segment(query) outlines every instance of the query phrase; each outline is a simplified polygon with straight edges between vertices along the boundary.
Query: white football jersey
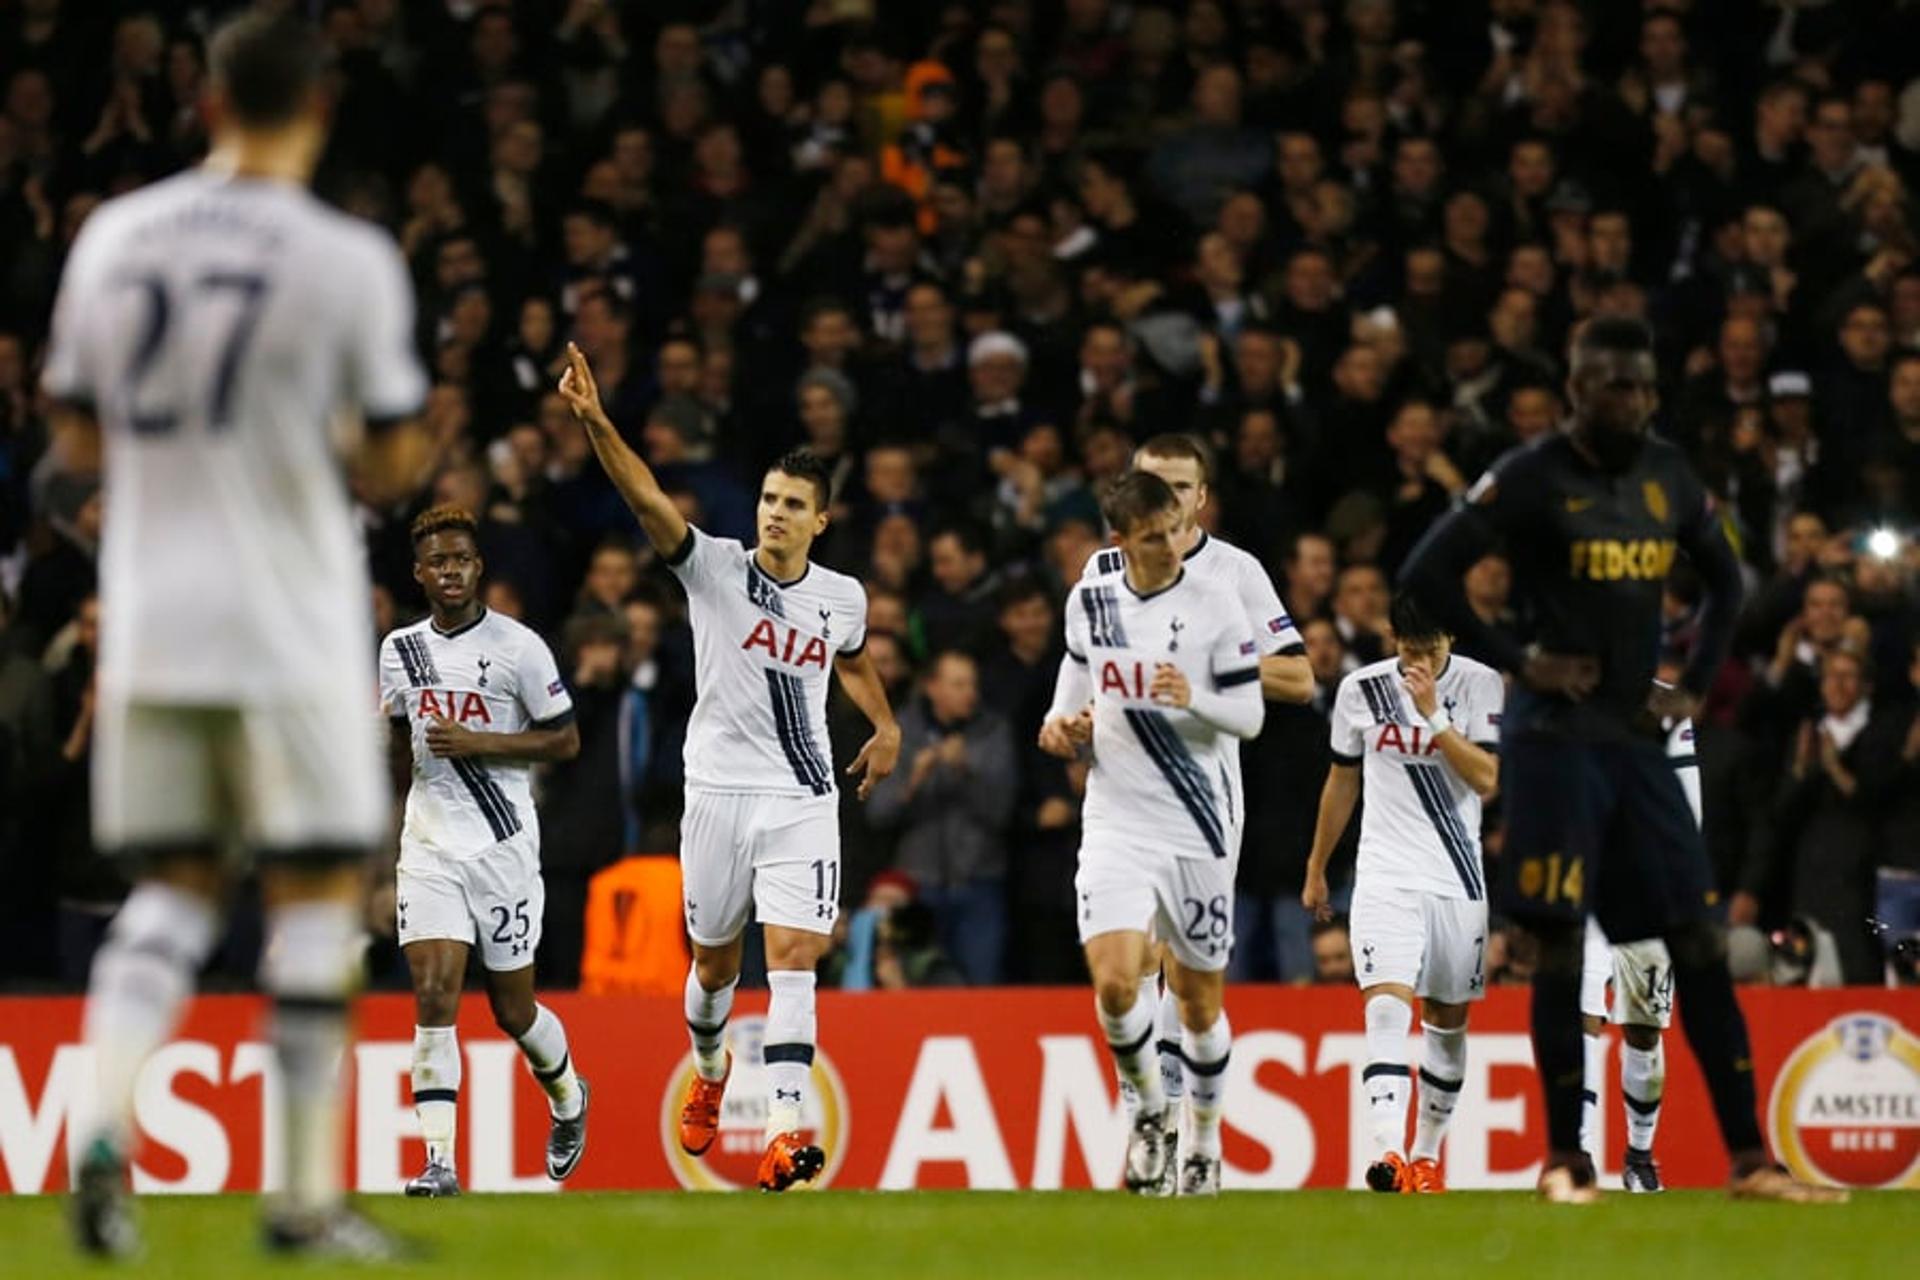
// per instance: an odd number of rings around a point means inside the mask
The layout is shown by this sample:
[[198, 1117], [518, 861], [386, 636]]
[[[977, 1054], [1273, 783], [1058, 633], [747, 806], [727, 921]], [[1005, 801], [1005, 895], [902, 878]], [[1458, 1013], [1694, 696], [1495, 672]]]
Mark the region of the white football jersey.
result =
[[866, 595], [860, 581], [812, 562], [794, 582], [780, 583], [760, 569], [751, 550], [735, 539], [717, 539], [690, 527], [687, 540], [668, 563], [686, 588], [695, 649], [696, 699], [687, 731], [684, 758], [687, 786], [710, 790], [753, 794], [826, 795], [836, 790], [825, 710], [834, 657], [857, 655], [865, 647]]
[[1157, 664], [1177, 666], [1195, 689], [1224, 689], [1258, 681], [1258, 643], [1237, 600], [1220, 583], [1183, 572], [1171, 585], [1142, 598], [1121, 575], [1082, 580], [1070, 593], [1066, 606], [1066, 644], [1070, 661], [1085, 664], [1093, 695], [1093, 759], [1082, 816], [1088, 836], [1109, 832], [1127, 843], [1188, 858], [1237, 858], [1244, 811], [1236, 739], [1185, 710], [1159, 705], [1148, 696]]
[[[1199, 541], [1183, 557], [1183, 568], [1197, 580], [1217, 583], [1241, 605], [1263, 657], [1298, 647], [1304, 650], [1304, 642], [1264, 567], [1255, 556], [1203, 531]], [[1083, 571], [1082, 582], [1118, 577], [1124, 571], [1125, 555], [1120, 549], [1111, 547], [1090, 556]]]
[[372, 679], [367, 638], [373, 630], [365, 552], [341, 473], [341, 457], [355, 442], [342, 410], [356, 410], [372, 421], [404, 418], [419, 410], [427, 385], [412, 348], [413, 298], [405, 264], [386, 232], [329, 208], [301, 186], [192, 170], [107, 202], [87, 220], [64, 270], [43, 381], [48, 394], [96, 415], [106, 444], [101, 679], [125, 696], [157, 701], [225, 703], [312, 695], [317, 680], [363, 701]]
[[[1481, 799], [1446, 763], [1435, 740], [1404, 687], [1397, 657], [1369, 664], [1345, 676], [1337, 689], [1331, 715], [1331, 748], [1337, 763], [1362, 766], [1363, 805], [1356, 877], [1458, 899], [1485, 900], [1487, 891], [1480, 843]], [[1473, 743], [1496, 750], [1506, 686], [1498, 671], [1454, 653], [1436, 678], [1436, 691], [1454, 726]]]
[[1694, 725], [1691, 719], [1684, 719], [1668, 725], [1667, 754], [1685, 794], [1697, 826], [1703, 826], [1703, 806], [1700, 771], [1695, 739]]
[[389, 718], [410, 723], [413, 753], [413, 781], [407, 797], [401, 855], [417, 850], [456, 860], [472, 858], [525, 830], [539, 836], [528, 761], [435, 757], [426, 746], [426, 730], [437, 716], [477, 732], [518, 733], [532, 726], [561, 727], [572, 717], [573, 704], [547, 645], [535, 632], [507, 616], [486, 609], [475, 621], [453, 632], [439, 632], [430, 618], [392, 632], [380, 643], [379, 666], [382, 709]]

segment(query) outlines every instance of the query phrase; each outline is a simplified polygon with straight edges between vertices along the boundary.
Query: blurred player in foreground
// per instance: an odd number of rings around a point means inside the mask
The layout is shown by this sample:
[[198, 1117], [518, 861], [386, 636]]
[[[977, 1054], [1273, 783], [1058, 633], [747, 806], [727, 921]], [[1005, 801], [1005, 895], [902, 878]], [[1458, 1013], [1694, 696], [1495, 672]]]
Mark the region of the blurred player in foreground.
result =
[[[1663, 1189], [1652, 1149], [1664, 1091], [1665, 1065], [1663, 1034], [1670, 1023], [1673, 1005], [1673, 967], [1665, 943], [1656, 938], [1610, 946], [1598, 922], [1589, 917], [1586, 928], [1580, 1007], [1585, 1038], [1581, 1147], [1600, 1169], [1606, 1120], [1598, 1103], [1603, 1091], [1607, 1045], [1604, 1029], [1609, 1020], [1622, 1027], [1621, 1091], [1629, 1139], [1622, 1168], [1623, 1188], [1632, 1193], [1656, 1193]], [[1702, 819], [1701, 785], [1693, 722], [1689, 718], [1667, 725], [1667, 754], [1698, 826]]]
[[696, 1070], [681, 1112], [678, 1137], [689, 1154], [702, 1155], [717, 1137], [721, 1103], [731, 1065], [725, 1033], [741, 966], [742, 940], [750, 906], [763, 926], [771, 992], [763, 1052], [768, 1080], [765, 1151], [756, 1176], [762, 1190], [777, 1191], [819, 1175], [826, 1155], [802, 1130], [815, 1048], [815, 969], [831, 945], [840, 889], [838, 806], [825, 716], [830, 667], [874, 731], [847, 771], [859, 777], [862, 800], [898, 761], [900, 733], [872, 658], [865, 650], [866, 595], [859, 581], [809, 562], [810, 549], [828, 523], [828, 483], [825, 468], [809, 453], [789, 453], [764, 474], [759, 491], [756, 548], [709, 536], [692, 526], [605, 415], [587, 359], [571, 345], [559, 391], [588, 432], [597, 455], [651, 543], [686, 588], [695, 646], [696, 698], [685, 747], [687, 799], [680, 850], [686, 923], [695, 954], [684, 992]]
[[[342, 452], [358, 447], [360, 492], [383, 503], [412, 490], [428, 457], [410, 423], [426, 388], [412, 350], [413, 302], [404, 261], [385, 233], [324, 206], [305, 189], [327, 136], [321, 43], [304, 24], [250, 12], [222, 29], [211, 44], [213, 150], [202, 166], [105, 204], [87, 222], [65, 266], [45, 381], [65, 409], [70, 448], [104, 436], [103, 631], [93, 818], [97, 844], [126, 858], [137, 881], [92, 968], [84, 1034], [98, 1064], [97, 1114], [80, 1149], [72, 1214], [82, 1249], [123, 1256], [139, 1244], [125, 1189], [137, 1137], [132, 1100], [141, 1063], [172, 1034], [220, 930], [220, 905], [244, 854], [258, 865], [266, 918], [259, 982], [270, 998], [279, 1084], [269, 1128], [284, 1135], [284, 1192], [269, 1201], [265, 1241], [274, 1250], [365, 1258], [391, 1256], [394, 1243], [343, 1205], [340, 1079], [350, 1001], [362, 984], [364, 871], [387, 822], [387, 788], [365, 701], [374, 679], [366, 557], [339, 469]], [[366, 428], [329, 429], [343, 408], [363, 413]]]
[[454, 1025], [470, 951], [478, 944], [489, 999], [498, 1027], [516, 1041], [549, 1099], [551, 1120], [546, 1157], [549, 1178], [565, 1180], [585, 1146], [588, 1085], [576, 1075], [560, 1019], [535, 999], [533, 959], [540, 941], [545, 901], [531, 765], [572, 759], [580, 749], [572, 702], [546, 644], [535, 632], [479, 603], [482, 568], [474, 516], [455, 506], [425, 511], [413, 522], [414, 574], [431, 605], [429, 618], [390, 633], [380, 645], [381, 700], [390, 725], [389, 767], [407, 798], [396, 877], [397, 937], [409, 965], [416, 1002], [412, 1090], [427, 1149], [427, 1167], [404, 1188], [408, 1196], [434, 1197], [459, 1195], [454, 1151], [462, 1060]]
[[[1269, 701], [1306, 702], [1315, 688], [1302, 640], [1259, 558], [1204, 531], [1198, 518], [1209, 502], [1209, 458], [1201, 443], [1186, 434], [1165, 434], [1150, 438], [1133, 454], [1133, 468], [1162, 478], [1174, 492], [1180, 511], [1173, 542], [1184, 572], [1196, 580], [1216, 583], [1236, 600], [1258, 645], [1261, 693]], [[1149, 949], [1141, 984], [1143, 997], [1157, 1004], [1156, 1045], [1170, 1120], [1178, 1121], [1185, 1089], [1179, 1005], [1171, 986], [1163, 981], [1165, 943], [1157, 941]], [[1125, 568], [1125, 552], [1111, 547], [1089, 558], [1081, 581], [1120, 580]], [[1168, 1175], [1147, 1193], [1164, 1195], [1174, 1194], [1180, 1137], [1176, 1123], [1169, 1128]], [[1122, 1077], [1122, 1089], [1130, 1114], [1137, 1108], [1138, 1098]], [[1237, 739], [1229, 738], [1222, 745], [1236, 757], [1230, 768], [1238, 774]]]
[[[1375, 1155], [1365, 1177], [1373, 1191], [1434, 1193], [1445, 1190], [1437, 1157], [1466, 1075], [1468, 1005], [1484, 996], [1488, 908], [1480, 836], [1483, 802], [1497, 791], [1499, 728], [1506, 688], [1498, 672], [1452, 651], [1452, 639], [1403, 594], [1393, 602], [1391, 620], [1398, 656], [1359, 668], [1342, 679], [1331, 710], [1332, 762], [1323, 792], [1302, 895], [1302, 904], [1320, 920], [1332, 918], [1326, 867], [1365, 789], [1350, 928], [1355, 974], [1364, 995], [1368, 1064], [1363, 1071]], [[1403, 1153], [1412, 1082], [1406, 1047], [1417, 997], [1423, 1025], [1419, 1108], [1410, 1162]]]
[[[1605, 317], [1587, 322], [1573, 342], [1568, 389], [1573, 418], [1566, 427], [1506, 453], [1471, 489], [1464, 504], [1437, 521], [1401, 568], [1405, 585], [1470, 649], [1490, 656], [1516, 677], [1504, 714], [1507, 814], [1503, 883], [1509, 913], [1531, 933], [1539, 949], [1532, 991], [1532, 1032], [1548, 1119], [1548, 1150], [1539, 1190], [1551, 1202], [1591, 1203], [1598, 1194], [1593, 1164], [1580, 1147], [1582, 1043], [1579, 1003], [1585, 921], [1590, 913], [1616, 942], [1661, 937], [1670, 950], [1687, 1038], [1705, 1076], [1731, 1166], [1729, 1189], [1737, 1197], [1826, 1202], [1842, 1194], [1797, 1182], [1769, 1157], [1760, 1131], [1748, 1034], [1727, 967], [1725, 929], [1716, 922], [1712, 867], [1663, 743], [1662, 720], [1687, 718], [1725, 657], [1740, 602], [1739, 567], [1724, 523], [1679, 449], [1648, 430], [1659, 398], [1652, 334], [1638, 321]], [[1705, 586], [1698, 641], [1677, 687], [1654, 684], [1663, 586], [1683, 550]], [[1525, 645], [1476, 616], [1465, 594], [1463, 575], [1501, 539], [1512, 562], [1514, 604], [1533, 621], [1533, 644]]]
[[1232, 1037], [1223, 1006], [1224, 974], [1232, 946], [1233, 890], [1244, 806], [1233, 741], [1257, 735], [1264, 717], [1257, 643], [1238, 599], [1218, 584], [1186, 575], [1174, 540], [1182, 522], [1178, 499], [1165, 480], [1136, 470], [1117, 480], [1101, 502], [1116, 546], [1125, 554], [1120, 574], [1077, 583], [1066, 604], [1066, 650], [1039, 745], [1063, 759], [1093, 747], [1076, 884], [1081, 938], [1096, 991], [1098, 1016], [1121, 1075], [1138, 1094], [1126, 1154], [1124, 1184], [1136, 1193], [1159, 1186], [1171, 1159], [1169, 1108], [1154, 1047], [1157, 1009], [1142, 993], [1141, 974], [1155, 935], [1168, 944], [1167, 980], [1179, 1004], [1190, 1148], [1178, 1173], [1180, 1195], [1215, 1195], [1220, 1185], [1222, 1092]]

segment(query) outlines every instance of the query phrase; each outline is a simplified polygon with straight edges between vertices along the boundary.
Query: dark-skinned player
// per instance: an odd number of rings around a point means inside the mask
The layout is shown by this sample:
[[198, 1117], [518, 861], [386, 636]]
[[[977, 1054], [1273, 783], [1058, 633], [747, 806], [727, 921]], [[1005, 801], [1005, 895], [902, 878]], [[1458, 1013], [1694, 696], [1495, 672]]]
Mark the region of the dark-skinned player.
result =
[[473, 515], [455, 506], [438, 506], [413, 522], [414, 575], [431, 605], [428, 618], [388, 634], [380, 648], [381, 696], [389, 722], [395, 785], [407, 795], [396, 876], [397, 935], [410, 969], [416, 1004], [412, 1089], [427, 1148], [427, 1166], [404, 1188], [410, 1197], [459, 1195], [454, 1153], [461, 1056], [454, 1025], [470, 952], [478, 946], [488, 999], [498, 1027], [516, 1041], [549, 1100], [551, 1119], [546, 1155], [547, 1175], [557, 1181], [569, 1176], [585, 1148], [588, 1087], [573, 1070], [564, 1027], [535, 997], [533, 960], [540, 938], [545, 895], [539, 866], [539, 830], [531, 790], [532, 765], [573, 758], [580, 746], [570, 698], [547, 646], [534, 631], [481, 605], [478, 590], [483, 566]]
[[[1690, 716], [1726, 654], [1741, 596], [1738, 563], [1726, 525], [1678, 448], [1649, 432], [1659, 398], [1651, 334], [1636, 321], [1607, 318], [1590, 321], [1574, 340], [1568, 389], [1571, 417], [1561, 430], [1505, 454], [1470, 491], [1464, 503], [1435, 524], [1402, 568], [1402, 583], [1454, 632], [1460, 645], [1514, 675], [1502, 726], [1507, 827], [1502, 878], [1505, 910], [1531, 935], [1539, 951], [1532, 996], [1533, 1041], [1546, 1101], [1549, 1150], [1539, 1189], [1551, 1201], [1583, 1204], [1598, 1197], [1593, 1163], [1579, 1148], [1583, 1057], [1579, 997], [1585, 920], [1590, 912], [1616, 943], [1659, 936], [1669, 945], [1685, 1034], [1706, 1079], [1731, 1165], [1730, 1190], [1737, 1197], [1806, 1201], [1837, 1199], [1841, 1193], [1798, 1183], [1770, 1159], [1760, 1132], [1747, 1028], [1733, 993], [1709, 861], [1680, 783], [1666, 757], [1661, 722]], [[1655, 685], [1663, 582], [1683, 552], [1705, 587], [1698, 639], [1677, 687]], [[1498, 543], [1510, 558], [1525, 640], [1488, 626], [1469, 607], [1462, 579], [1468, 567]]]

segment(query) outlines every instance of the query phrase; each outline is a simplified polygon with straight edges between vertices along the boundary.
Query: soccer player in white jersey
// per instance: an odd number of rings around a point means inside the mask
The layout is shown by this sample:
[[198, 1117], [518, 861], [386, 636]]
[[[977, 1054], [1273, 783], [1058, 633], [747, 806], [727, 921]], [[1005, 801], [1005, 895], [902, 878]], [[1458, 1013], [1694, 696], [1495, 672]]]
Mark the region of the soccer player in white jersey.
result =
[[454, 1153], [461, 1056], [454, 1025], [469, 954], [477, 944], [495, 1024], [519, 1044], [530, 1070], [549, 1097], [548, 1176], [558, 1182], [570, 1175], [585, 1147], [588, 1085], [576, 1075], [562, 1022], [535, 998], [533, 959], [541, 937], [544, 897], [531, 765], [572, 759], [580, 749], [571, 700], [547, 646], [534, 631], [482, 605], [477, 591], [483, 568], [474, 516], [460, 507], [439, 506], [413, 521], [414, 573], [431, 606], [428, 618], [388, 634], [379, 650], [380, 697], [390, 725], [390, 768], [407, 798], [396, 877], [397, 935], [410, 970], [416, 1003], [412, 1089], [427, 1151], [427, 1167], [404, 1187], [408, 1196], [435, 1197], [459, 1195]]
[[[1583, 1100], [1581, 1146], [1600, 1168], [1604, 1119], [1599, 1104], [1608, 1050], [1603, 1028], [1610, 1019], [1622, 1027], [1621, 1089], [1629, 1142], [1622, 1166], [1623, 1187], [1630, 1193], [1656, 1193], [1663, 1189], [1652, 1148], [1664, 1091], [1665, 1067], [1663, 1035], [1672, 1020], [1674, 983], [1671, 959], [1665, 942], [1657, 937], [1611, 946], [1596, 920], [1588, 918], [1581, 995], [1584, 1041]], [[1667, 726], [1667, 751], [1697, 824], [1702, 820], [1701, 786], [1693, 723], [1689, 718]]]
[[[1196, 579], [1217, 582], [1239, 603], [1258, 642], [1261, 692], [1268, 701], [1304, 703], [1312, 697], [1314, 683], [1302, 639], [1259, 558], [1204, 531], [1199, 521], [1209, 501], [1209, 457], [1204, 447], [1191, 435], [1171, 433], [1148, 438], [1134, 453], [1132, 466], [1163, 479], [1175, 493], [1180, 515], [1173, 539], [1185, 571]], [[1162, 981], [1164, 945], [1151, 946], [1141, 980], [1144, 996], [1158, 1002], [1156, 1045], [1170, 1120], [1179, 1120], [1184, 1087], [1178, 1002], [1170, 986]], [[1082, 581], [1118, 577], [1124, 568], [1124, 552], [1111, 547], [1088, 558]], [[1179, 1136], [1177, 1130], [1168, 1133], [1174, 1154], [1167, 1163], [1168, 1175], [1150, 1194], [1169, 1195], [1175, 1191]], [[1138, 1100], [1123, 1078], [1122, 1091], [1131, 1113]]]
[[[1499, 672], [1451, 651], [1451, 637], [1423, 616], [1411, 597], [1401, 596], [1391, 608], [1397, 656], [1359, 668], [1341, 680], [1331, 714], [1332, 763], [1323, 791], [1302, 894], [1303, 905], [1322, 921], [1331, 916], [1326, 869], [1364, 787], [1365, 797], [1349, 928], [1357, 982], [1364, 997], [1368, 1065], [1363, 1070], [1374, 1153], [1365, 1180], [1376, 1192], [1444, 1192], [1437, 1158], [1464, 1079], [1468, 1006], [1483, 996], [1488, 910], [1480, 838], [1482, 802], [1497, 790], [1499, 722], [1506, 692]], [[1410, 1153], [1403, 1154], [1412, 1081], [1407, 1044], [1416, 997], [1422, 1004], [1421, 1104]]]
[[678, 1122], [680, 1142], [691, 1155], [702, 1155], [715, 1140], [731, 1058], [725, 1043], [750, 905], [763, 927], [771, 993], [763, 1050], [768, 1080], [765, 1151], [756, 1176], [762, 1190], [777, 1191], [818, 1176], [826, 1156], [802, 1129], [815, 1050], [815, 967], [831, 945], [841, 883], [838, 813], [825, 713], [830, 670], [874, 729], [847, 771], [860, 777], [860, 798], [896, 767], [901, 737], [872, 658], [865, 650], [866, 596], [859, 581], [810, 562], [808, 553], [828, 523], [827, 473], [810, 453], [789, 453], [763, 476], [757, 505], [757, 547], [711, 537], [691, 525], [607, 419], [588, 362], [572, 345], [559, 390], [589, 434], [596, 454], [652, 544], [686, 588], [695, 646], [696, 699], [685, 746], [686, 802], [680, 851], [686, 924], [695, 952], [684, 995], [696, 1067]]
[[1136, 1193], [1160, 1185], [1171, 1157], [1167, 1100], [1154, 1047], [1157, 1004], [1144, 996], [1140, 976], [1156, 932], [1168, 945], [1167, 978], [1179, 1006], [1189, 1149], [1178, 1175], [1181, 1195], [1211, 1195], [1219, 1188], [1221, 1096], [1232, 1036], [1223, 1006], [1224, 974], [1232, 944], [1233, 890], [1244, 810], [1236, 740], [1256, 736], [1264, 718], [1257, 641], [1236, 598], [1220, 585], [1186, 573], [1174, 541], [1181, 522], [1178, 500], [1166, 482], [1144, 470], [1117, 479], [1101, 502], [1114, 542], [1126, 555], [1120, 575], [1077, 583], [1066, 603], [1066, 650], [1039, 745], [1064, 759], [1092, 747], [1076, 886], [1080, 935], [1095, 989], [1098, 1016], [1121, 1075], [1137, 1094], [1123, 1176]]
[[103, 443], [106, 499], [93, 825], [98, 846], [128, 858], [137, 881], [92, 968], [84, 1034], [98, 1066], [97, 1107], [77, 1163], [73, 1218], [81, 1248], [124, 1255], [139, 1243], [124, 1189], [134, 1142], [133, 1097], [141, 1062], [171, 1035], [217, 937], [234, 848], [257, 860], [266, 917], [259, 981], [271, 999], [278, 1084], [270, 1130], [283, 1135], [285, 1193], [270, 1200], [265, 1239], [273, 1249], [328, 1255], [388, 1256], [394, 1243], [343, 1205], [340, 1067], [348, 1036], [348, 1002], [362, 984], [364, 871], [387, 823], [387, 789], [367, 702], [374, 681], [369, 580], [340, 462], [358, 452], [361, 493], [383, 503], [407, 492], [427, 454], [412, 421], [427, 387], [411, 347], [413, 299], [402, 256], [384, 232], [325, 207], [305, 189], [326, 137], [321, 44], [304, 23], [254, 12], [225, 25], [210, 46], [212, 151], [204, 165], [103, 204], [76, 238], [60, 288], [44, 385], [63, 410], [60, 447], [82, 454]]

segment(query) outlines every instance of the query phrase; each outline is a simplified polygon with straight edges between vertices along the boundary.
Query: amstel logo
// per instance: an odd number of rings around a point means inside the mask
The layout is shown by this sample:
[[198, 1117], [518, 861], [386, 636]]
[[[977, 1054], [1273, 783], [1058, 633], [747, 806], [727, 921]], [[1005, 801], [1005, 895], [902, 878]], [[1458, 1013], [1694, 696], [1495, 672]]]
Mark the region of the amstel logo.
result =
[[[681, 1185], [692, 1190], [733, 1190], [754, 1187], [758, 1165], [765, 1148], [766, 1078], [762, 1052], [766, 1018], [754, 1015], [733, 1020], [729, 1028], [729, 1048], [733, 1056], [732, 1072], [722, 1107], [718, 1137], [703, 1157], [690, 1156], [681, 1148], [678, 1137], [679, 1109], [695, 1068], [691, 1050], [681, 1059], [669, 1079], [661, 1107], [660, 1134], [668, 1165]], [[809, 1096], [803, 1116], [802, 1131], [824, 1150], [827, 1162], [819, 1177], [794, 1189], [823, 1188], [831, 1183], [844, 1159], [848, 1129], [847, 1093], [841, 1078], [824, 1051], [816, 1048]]]
[[1862, 1187], [1920, 1187], [1920, 1041], [1890, 1017], [1865, 1012], [1846, 1015], [1804, 1041], [1787, 1060], [1777, 1078], [1768, 1110], [1774, 1150], [1794, 1174], [1806, 1180]]

